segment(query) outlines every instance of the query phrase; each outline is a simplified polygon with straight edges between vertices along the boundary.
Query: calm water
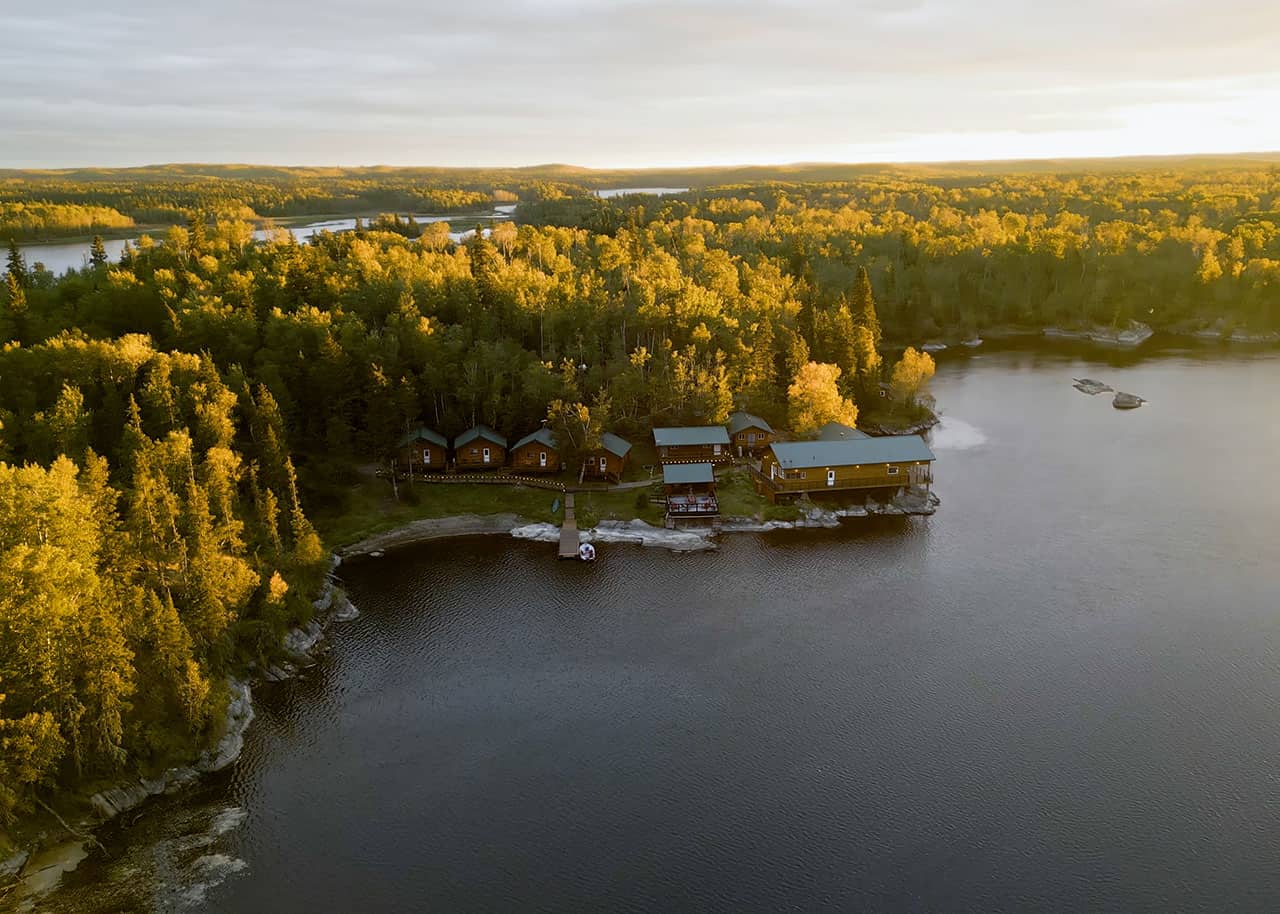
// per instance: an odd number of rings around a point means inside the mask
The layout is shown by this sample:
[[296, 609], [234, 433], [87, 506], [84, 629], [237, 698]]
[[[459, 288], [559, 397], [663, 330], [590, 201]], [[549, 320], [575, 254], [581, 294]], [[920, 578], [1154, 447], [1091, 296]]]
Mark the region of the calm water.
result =
[[[931, 519], [859, 519], [838, 530], [731, 537], [717, 553], [683, 555], [607, 546], [595, 566], [555, 563], [550, 545], [482, 539], [431, 545], [342, 570], [363, 618], [336, 630], [331, 653], [304, 681], [259, 689], [259, 715], [237, 768], [109, 833], [112, 860], [86, 863], [50, 908], [85, 912], [140, 908], [228, 912], [704, 910], [1105, 911], [1275, 911], [1280, 902], [1280, 490], [1275, 481], [1280, 450], [1280, 356], [1217, 352], [1086, 360], [1063, 351], [984, 353], [942, 361], [934, 389], [948, 419], [934, 434], [941, 511]], [[1095, 376], [1151, 400], [1128, 414], [1070, 388], [1071, 377]]]

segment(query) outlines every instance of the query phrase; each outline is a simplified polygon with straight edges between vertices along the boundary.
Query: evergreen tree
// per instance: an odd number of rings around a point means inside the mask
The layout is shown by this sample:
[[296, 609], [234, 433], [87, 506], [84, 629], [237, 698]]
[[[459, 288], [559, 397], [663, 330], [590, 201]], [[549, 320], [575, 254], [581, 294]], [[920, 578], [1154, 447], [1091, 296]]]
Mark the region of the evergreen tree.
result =
[[29, 273], [25, 259], [15, 240], [11, 239], [9, 243], [6, 265], [8, 275], [19, 287], [26, 288], [29, 282]]
[[90, 265], [95, 269], [103, 267], [108, 264], [108, 257], [102, 237], [99, 235], [95, 235], [92, 240], [90, 251]]
[[859, 266], [852, 291], [850, 310], [854, 325], [864, 327], [870, 332], [874, 347], [878, 350], [881, 344], [881, 329], [877, 314], [871, 283], [865, 266]]

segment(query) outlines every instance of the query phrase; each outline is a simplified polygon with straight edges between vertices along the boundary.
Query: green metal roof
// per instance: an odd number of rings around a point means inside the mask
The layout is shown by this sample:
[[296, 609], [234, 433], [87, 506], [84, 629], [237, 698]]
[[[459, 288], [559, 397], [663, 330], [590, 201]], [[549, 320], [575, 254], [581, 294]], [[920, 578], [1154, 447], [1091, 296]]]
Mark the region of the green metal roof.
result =
[[695, 463], [693, 464], [684, 464], [664, 465], [663, 470], [663, 482], [667, 485], [707, 483], [714, 483], [715, 479], [711, 463]]
[[835, 422], [829, 422], [821, 427], [818, 432], [818, 440], [825, 441], [834, 441], [856, 439], [865, 439], [871, 437], [864, 432], [850, 426]]
[[759, 428], [771, 434], [774, 430], [764, 419], [748, 413], [739, 411], [731, 415], [728, 426], [729, 434], [734, 435], [748, 428]]
[[535, 442], [539, 443], [551, 449], [557, 449], [557, 444], [553, 433], [548, 427], [542, 427], [536, 431], [522, 438], [511, 447], [513, 451], [527, 444]]
[[483, 425], [477, 425], [456, 437], [454, 443], [455, 448], [463, 447], [478, 438], [482, 438], [505, 449], [507, 445], [507, 439], [497, 433], [487, 426]]
[[656, 446], [685, 446], [729, 444], [729, 436], [724, 426], [687, 427], [674, 427], [654, 428], [653, 433]]
[[403, 435], [399, 442], [399, 446], [404, 446], [419, 441], [425, 440], [444, 448], [448, 448], [448, 442], [443, 436], [436, 432], [423, 426], [419, 426]]
[[914, 435], [838, 440], [774, 443], [771, 448], [780, 466], [786, 469], [842, 466], [923, 461], [931, 461], [936, 458], [921, 437]]
[[619, 457], [626, 457], [633, 445], [616, 435], [607, 432], [602, 435], [602, 448]]

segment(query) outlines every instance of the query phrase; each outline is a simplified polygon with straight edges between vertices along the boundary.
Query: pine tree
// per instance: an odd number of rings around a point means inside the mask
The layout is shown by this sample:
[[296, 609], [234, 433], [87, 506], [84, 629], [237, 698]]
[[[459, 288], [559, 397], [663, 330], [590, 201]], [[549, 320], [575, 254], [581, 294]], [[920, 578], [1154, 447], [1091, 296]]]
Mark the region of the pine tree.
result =
[[92, 240], [90, 252], [90, 265], [95, 269], [103, 267], [108, 264], [108, 258], [102, 237], [99, 235], [95, 235]]
[[860, 266], [855, 279], [850, 308], [854, 324], [866, 328], [871, 334], [875, 348], [879, 349], [882, 336], [875, 305], [871, 283], [865, 266]]
[[29, 282], [29, 273], [24, 256], [13, 239], [9, 241], [7, 260], [7, 273], [20, 287], [26, 288]]

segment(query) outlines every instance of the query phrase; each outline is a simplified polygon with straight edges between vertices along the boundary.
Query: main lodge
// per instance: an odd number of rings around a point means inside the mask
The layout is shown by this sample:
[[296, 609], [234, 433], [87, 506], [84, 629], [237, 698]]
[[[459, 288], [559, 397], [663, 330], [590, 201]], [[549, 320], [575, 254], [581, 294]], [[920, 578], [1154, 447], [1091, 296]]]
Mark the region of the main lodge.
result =
[[844, 426], [846, 431], [827, 429], [831, 437], [814, 441], [772, 443], [762, 457], [760, 470], [755, 477], [758, 490], [772, 501], [782, 497], [829, 492], [883, 489], [900, 489], [910, 486], [928, 486], [932, 483], [931, 466], [935, 456], [919, 435], [904, 435], [873, 438]]

